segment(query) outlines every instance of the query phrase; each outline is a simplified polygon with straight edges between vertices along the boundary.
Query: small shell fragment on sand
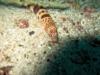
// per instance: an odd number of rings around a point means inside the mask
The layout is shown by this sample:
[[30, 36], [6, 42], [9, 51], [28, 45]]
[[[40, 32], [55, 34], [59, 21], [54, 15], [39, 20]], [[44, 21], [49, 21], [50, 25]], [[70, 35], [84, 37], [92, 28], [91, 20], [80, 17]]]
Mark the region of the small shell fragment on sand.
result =
[[5, 66], [1, 68], [0, 69], [0, 75], [9, 75], [9, 71], [11, 70], [13, 66]]
[[18, 27], [23, 29], [24, 28], [28, 28], [29, 27], [29, 23], [27, 19], [19, 19], [17, 22]]

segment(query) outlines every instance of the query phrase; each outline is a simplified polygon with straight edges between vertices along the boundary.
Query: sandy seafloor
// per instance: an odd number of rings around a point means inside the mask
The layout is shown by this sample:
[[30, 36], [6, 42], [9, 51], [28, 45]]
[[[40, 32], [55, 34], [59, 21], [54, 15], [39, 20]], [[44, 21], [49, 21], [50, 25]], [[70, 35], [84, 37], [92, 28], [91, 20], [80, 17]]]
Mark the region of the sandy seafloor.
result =
[[[95, 12], [91, 14], [91, 17], [87, 17], [83, 15], [81, 11], [79, 11], [72, 9], [66, 10], [62, 10], [50, 9], [48, 10], [50, 14], [55, 22], [57, 27], [59, 40], [60, 44], [58, 44], [54, 46], [49, 45], [48, 42], [50, 38], [48, 36], [41, 26], [43, 26], [38, 21], [35, 14], [26, 9], [14, 7], [12, 7], [0, 5], [0, 68], [8, 66], [13, 66], [13, 68], [9, 71], [9, 75], [100, 75], [100, 12]], [[28, 20], [29, 26], [30, 27], [24, 28], [20, 28], [17, 24], [19, 23], [15, 23], [20, 19], [24, 19]], [[31, 35], [29, 33], [31, 32], [35, 32]]]

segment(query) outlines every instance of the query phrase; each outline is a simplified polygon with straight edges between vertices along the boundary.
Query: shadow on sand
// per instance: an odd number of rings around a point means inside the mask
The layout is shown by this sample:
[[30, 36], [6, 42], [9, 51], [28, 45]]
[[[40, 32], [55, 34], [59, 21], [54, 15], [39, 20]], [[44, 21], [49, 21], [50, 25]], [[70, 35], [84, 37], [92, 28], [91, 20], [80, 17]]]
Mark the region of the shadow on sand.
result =
[[[64, 42], [64, 44], [57, 49], [56, 52], [54, 52], [47, 56], [46, 60], [47, 64], [46, 66], [45, 64], [45, 68], [44, 68], [42, 68], [41, 73], [40, 75], [100, 75], [100, 40], [96, 38], [92, 39], [91, 38], [87, 40], [86, 38], [80, 38], [82, 39], [78, 39], [70, 40], [66, 42]], [[44, 71], [45, 69], [46, 69], [45, 74]]]

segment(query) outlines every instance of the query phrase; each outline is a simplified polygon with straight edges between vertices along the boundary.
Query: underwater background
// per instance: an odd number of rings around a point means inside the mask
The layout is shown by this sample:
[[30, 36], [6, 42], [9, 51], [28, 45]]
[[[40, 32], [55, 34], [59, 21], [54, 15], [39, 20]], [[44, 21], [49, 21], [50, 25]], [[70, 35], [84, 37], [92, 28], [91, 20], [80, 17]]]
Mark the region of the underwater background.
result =
[[[100, 75], [100, 0], [0, 0], [0, 75]], [[44, 7], [44, 9], [48, 11], [49, 14], [52, 18], [55, 23], [57, 29], [58, 37], [58, 43], [55, 45], [50, 44], [49, 40], [51, 39], [42, 27], [42, 23], [39, 22], [37, 16], [26, 6], [34, 4], [32, 5], [37, 4]]]

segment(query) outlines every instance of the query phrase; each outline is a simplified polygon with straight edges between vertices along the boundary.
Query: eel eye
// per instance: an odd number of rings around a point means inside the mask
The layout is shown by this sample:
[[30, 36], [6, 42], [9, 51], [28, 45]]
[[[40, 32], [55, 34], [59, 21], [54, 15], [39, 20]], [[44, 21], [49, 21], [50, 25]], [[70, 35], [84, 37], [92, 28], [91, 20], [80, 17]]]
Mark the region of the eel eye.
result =
[[42, 10], [41, 13], [44, 13], [46, 11]]

